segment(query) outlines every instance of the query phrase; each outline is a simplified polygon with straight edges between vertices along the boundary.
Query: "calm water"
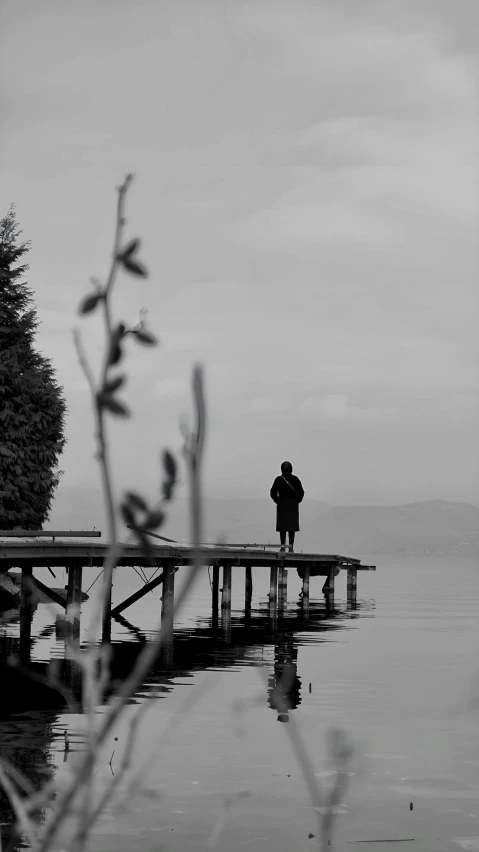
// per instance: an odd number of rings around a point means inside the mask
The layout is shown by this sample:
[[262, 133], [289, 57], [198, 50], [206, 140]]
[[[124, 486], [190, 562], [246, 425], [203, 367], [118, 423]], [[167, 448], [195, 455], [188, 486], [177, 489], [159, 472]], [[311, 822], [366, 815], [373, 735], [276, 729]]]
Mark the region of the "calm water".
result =
[[[344, 849], [479, 850], [479, 658], [478, 653], [479, 568], [472, 560], [378, 559], [378, 572], [358, 575], [358, 611], [346, 611], [345, 574], [338, 577], [334, 616], [325, 613], [321, 578], [312, 578], [310, 623], [305, 625], [298, 610], [300, 583], [295, 571], [289, 571], [287, 612], [275, 633], [269, 624], [266, 603], [270, 572], [261, 568], [253, 571], [254, 589], [250, 623], [244, 624], [244, 572], [233, 568], [233, 610], [231, 642], [211, 636], [209, 579], [206, 572], [179, 620], [172, 670], [153, 672], [116, 732], [104, 748], [96, 778], [98, 791], [120, 763], [128, 726], [140, 703], [149, 703], [138, 736], [133, 767], [128, 780], [143, 766], [143, 779], [118, 807], [112, 803], [94, 832], [91, 848], [100, 852], [129, 852], [164, 849], [179, 852], [215, 847], [222, 850], [305, 850], [317, 848], [315, 815], [291, 748], [287, 725], [279, 723], [271, 697], [277, 660], [289, 660], [296, 678], [291, 691], [292, 716], [298, 722], [322, 788], [328, 790], [332, 775], [327, 753], [327, 731], [342, 726], [358, 746], [349, 787], [337, 817], [334, 849]], [[58, 774], [67, 773], [83, 743], [83, 722], [80, 715], [24, 707], [21, 712], [0, 721], [0, 751], [36, 779], [46, 766]], [[160, 605], [160, 591], [156, 590], [124, 613], [130, 623], [114, 624], [115, 665], [119, 673], [132, 662], [142, 639], [154, 627]], [[62, 656], [62, 644], [55, 639], [55, 607], [40, 604], [34, 615], [32, 660], [43, 662]], [[132, 570], [118, 569], [113, 602], [118, 602], [141, 584]], [[12, 622], [2, 630], [4, 648], [16, 649], [19, 623]], [[63, 585], [63, 571], [57, 571], [57, 583], [40, 569], [35, 574], [50, 585]], [[66, 762], [63, 753], [64, 729], [69, 731], [73, 746]], [[87, 588], [98, 572], [86, 568], [83, 588]], [[87, 623], [90, 601], [82, 606], [83, 624]]]

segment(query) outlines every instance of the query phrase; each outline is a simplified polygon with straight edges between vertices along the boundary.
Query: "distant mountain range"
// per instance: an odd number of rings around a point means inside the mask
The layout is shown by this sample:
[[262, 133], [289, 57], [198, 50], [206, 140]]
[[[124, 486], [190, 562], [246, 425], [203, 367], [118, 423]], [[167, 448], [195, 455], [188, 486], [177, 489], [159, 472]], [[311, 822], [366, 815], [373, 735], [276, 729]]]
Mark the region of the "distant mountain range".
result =
[[[479, 555], [479, 507], [468, 503], [454, 503], [436, 500], [393, 506], [333, 506], [308, 498], [301, 507], [301, 532], [297, 534], [297, 550], [348, 555]], [[279, 536], [275, 531], [275, 506], [269, 499], [205, 499], [205, 541], [214, 542], [220, 537], [230, 543], [259, 543], [276, 542]], [[64, 489], [61, 500], [56, 500], [48, 527], [59, 529], [99, 529], [106, 534], [101, 492], [86, 490]], [[170, 508], [167, 521], [159, 533], [174, 539], [184, 541], [188, 540], [188, 516], [186, 500], [178, 499]]]

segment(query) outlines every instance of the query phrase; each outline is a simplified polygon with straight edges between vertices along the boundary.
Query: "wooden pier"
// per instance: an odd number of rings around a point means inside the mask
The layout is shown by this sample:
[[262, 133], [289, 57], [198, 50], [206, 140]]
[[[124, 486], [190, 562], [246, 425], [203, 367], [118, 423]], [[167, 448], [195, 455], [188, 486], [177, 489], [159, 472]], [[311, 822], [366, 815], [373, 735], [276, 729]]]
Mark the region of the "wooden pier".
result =
[[[36, 586], [55, 603], [63, 606], [66, 611], [65, 621], [67, 636], [79, 640], [82, 577], [90, 568], [102, 568], [109, 548], [108, 543], [81, 540], [101, 537], [98, 531], [17, 531], [0, 531], [0, 574], [14, 568], [21, 570], [20, 643], [23, 658], [27, 659], [31, 633], [31, 590]], [[296, 568], [302, 580], [302, 607], [306, 617], [309, 609], [310, 583], [312, 577], [324, 577], [323, 593], [328, 608], [334, 609], [335, 580], [341, 571], [347, 572], [347, 601], [350, 608], [356, 607], [358, 571], [375, 571], [375, 566], [364, 565], [357, 559], [335, 554], [310, 554], [281, 551], [274, 545], [202, 545], [200, 552], [202, 569], [212, 568], [212, 623], [218, 625], [221, 590], [221, 618], [226, 637], [231, 626], [231, 596], [233, 577], [244, 568], [245, 598], [245, 615], [251, 611], [254, 567], [270, 567], [269, 611], [273, 620], [284, 612], [287, 602], [288, 571]], [[111, 610], [111, 587], [107, 592], [109, 596], [107, 610], [113, 619], [162, 583], [162, 618], [174, 611], [175, 574], [183, 567], [194, 564], [195, 554], [191, 547], [171, 543], [151, 544], [151, 555], [147, 558], [137, 545], [125, 544], [117, 565], [132, 568], [156, 568], [161, 573]], [[68, 580], [65, 600], [34, 578], [35, 567], [62, 567], [67, 570]], [[103, 622], [103, 640], [110, 641], [110, 626], [109, 618]], [[222, 583], [220, 587], [220, 571], [222, 571]]]

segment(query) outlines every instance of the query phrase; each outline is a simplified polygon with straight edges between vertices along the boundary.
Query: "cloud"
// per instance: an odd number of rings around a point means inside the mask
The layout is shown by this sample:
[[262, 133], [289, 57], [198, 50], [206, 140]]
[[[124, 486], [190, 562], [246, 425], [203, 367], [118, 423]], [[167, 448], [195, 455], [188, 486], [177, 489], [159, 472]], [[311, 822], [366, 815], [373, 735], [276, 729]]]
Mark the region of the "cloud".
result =
[[330, 394], [321, 399], [316, 397], [309, 396], [299, 405], [298, 414], [301, 417], [316, 417], [331, 420], [342, 420], [348, 418], [375, 419], [389, 417], [395, 413], [395, 408], [392, 406], [382, 408], [377, 406], [367, 406], [363, 407], [351, 403], [346, 395], [340, 394]]
[[270, 61], [280, 79], [297, 82], [297, 99], [303, 105], [310, 100], [309, 121], [295, 131], [276, 134], [269, 148], [270, 162], [283, 165], [279, 195], [234, 219], [230, 223], [238, 238], [264, 250], [294, 251], [309, 244], [319, 250], [349, 248], [353, 251], [387, 250], [393, 254], [411, 249], [431, 251], [431, 236], [440, 232], [447, 248], [475, 228], [479, 206], [475, 180], [477, 127], [474, 67], [465, 55], [446, 52], [439, 33], [427, 28], [412, 30], [394, 24], [400, 7], [389, 3], [385, 15], [378, 16], [376, 7], [361, 5], [361, 15], [355, 14], [353, 3], [323, 4], [279, 4], [272, 16], [267, 5], [255, 9], [254, 20], [270, 53]]
[[109, 424], [126, 477], [150, 469], [159, 444], [177, 445], [180, 410], [191, 409], [191, 367], [196, 360], [205, 365], [208, 403], [208, 484], [218, 492], [260, 490], [280, 459], [292, 453], [310, 474], [317, 497], [339, 500], [413, 499], [427, 488], [456, 500], [477, 490], [478, 291], [477, 286], [477, 111], [475, 85], [479, 3], [466, 0], [363, 0], [275, 2], [185, 4], [144, 0], [133, 18], [127, 2], [103, 1], [108, 14], [98, 16], [93, 0], [69, 7], [58, 0], [46, 0], [37, 16], [30, 0], [7, 0], [3, 59], [10, 69], [2, 194], [16, 203], [25, 239], [32, 239], [30, 282], [35, 289], [40, 315], [39, 348], [54, 359], [71, 408], [65, 464], [71, 484], [90, 476], [87, 460], [93, 453], [88, 392], [72, 345], [71, 326], [80, 324], [91, 362], [102, 364], [103, 324], [74, 316], [91, 274], [107, 275], [111, 246], [116, 186], [128, 169], [137, 175], [128, 200], [127, 237], [140, 236], [150, 278], [141, 282], [119, 275], [114, 294], [114, 319], [135, 324], [140, 306], [149, 306], [148, 323], [161, 342], [154, 352], [127, 343], [125, 398], [135, 414], [133, 422]]
[[251, 412], [260, 414], [265, 413], [275, 413], [282, 411], [288, 407], [288, 402], [285, 403], [284, 397], [280, 398], [269, 396], [258, 396], [251, 399], [249, 403], [249, 408]]

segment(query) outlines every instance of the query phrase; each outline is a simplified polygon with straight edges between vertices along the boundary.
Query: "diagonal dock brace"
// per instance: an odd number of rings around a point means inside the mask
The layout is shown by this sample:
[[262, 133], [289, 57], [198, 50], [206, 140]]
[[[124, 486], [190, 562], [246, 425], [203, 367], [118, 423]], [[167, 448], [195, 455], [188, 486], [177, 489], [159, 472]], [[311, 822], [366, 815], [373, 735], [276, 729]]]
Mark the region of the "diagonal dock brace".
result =
[[[159, 585], [163, 583], [165, 576], [164, 571], [157, 577], [148, 583], [141, 589], [130, 596], [121, 603], [111, 610], [111, 616], [114, 617], [118, 615], [130, 606], [139, 600]], [[174, 572], [178, 571], [178, 568], [174, 568]]]
[[63, 597], [57, 593], [52, 589], [44, 584], [39, 580], [32, 575], [32, 585], [41, 592], [47, 597], [54, 603], [61, 606], [66, 609], [67, 602], [66, 593]]

